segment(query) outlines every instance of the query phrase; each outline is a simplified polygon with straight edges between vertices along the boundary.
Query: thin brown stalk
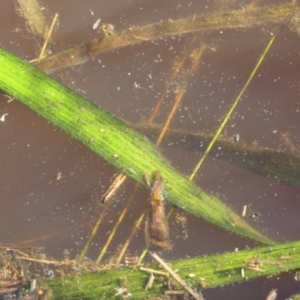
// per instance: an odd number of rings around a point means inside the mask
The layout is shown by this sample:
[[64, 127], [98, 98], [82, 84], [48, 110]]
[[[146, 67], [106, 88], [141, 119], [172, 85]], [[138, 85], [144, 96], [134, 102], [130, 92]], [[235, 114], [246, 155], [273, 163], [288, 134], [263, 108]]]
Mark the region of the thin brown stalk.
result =
[[177, 77], [178, 74], [182, 69], [186, 60], [186, 56], [182, 56], [180, 59], [175, 62], [173, 67], [173, 71], [168, 82], [165, 87], [164, 91], [163, 91], [161, 96], [157, 102], [149, 118], [148, 119], [147, 123], [151, 124], [154, 120], [157, 115], [163, 101], [164, 100], [171, 85], [173, 80]]
[[126, 180], [127, 176], [122, 173], [119, 173], [118, 175], [110, 186], [107, 190], [103, 195], [101, 199], [101, 202], [104, 203], [110, 199], [110, 198], [118, 189], [124, 182]]
[[[172, 79], [175, 79], [171, 77], [171, 80], [167, 83], [165, 88], [161, 95], [161, 96], [157, 102], [152, 112], [152, 113], [147, 122], [150, 124], [151, 124], [157, 115], [161, 106], [162, 102], [163, 102], [172, 83]], [[176, 73], [177, 75], [177, 72], [175, 72], [172, 74]], [[181, 62], [182, 61], [178, 62], [181, 63]]]
[[157, 254], [150, 251], [149, 250], [150, 255], [164, 268], [165, 268], [174, 279], [188, 291], [195, 299], [199, 300], [203, 300], [203, 298], [195, 291], [189, 286], [188, 286], [182, 278], [171, 269], [171, 267], [166, 264]]
[[44, 57], [44, 53], [49, 41], [54, 28], [54, 26], [57, 20], [58, 16], [57, 12], [54, 17], [49, 31], [48, 32], [46, 39], [41, 50], [40, 54], [38, 58], [38, 63], [40, 60], [40, 59]]
[[187, 77], [189, 77], [193, 75], [197, 69], [199, 65], [201, 59], [204, 52], [207, 48], [207, 45], [202, 45], [199, 50], [197, 49], [195, 49], [191, 55], [192, 60], [193, 58], [193, 62], [192, 66], [189, 71]]
[[12, 251], [18, 253], [18, 254], [23, 256], [24, 257], [28, 257], [30, 256], [26, 253], [17, 249], [12, 248], [8, 248], [4, 247], [7, 248], [4, 250], [8, 251]]
[[186, 291], [182, 290], [171, 290], [169, 291], [165, 291], [165, 295], [171, 296], [174, 295], [185, 295], [186, 293]]
[[109, 205], [107, 204], [102, 211], [91, 233], [88, 240], [85, 245], [80, 255], [79, 256], [78, 261], [80, 264], [83, 260], [86, 254], [93, 239], [97, 233], [97, 232], [104, 217], [109, 207]]
[[138, 268], [142, 271], [149, 272], [147, 273], [153, 274], [151, 273], [161, 275], [169, 277], [169, 273], [164, 272], [149, 268], [142, 267]]
[[41, 264], [56, 265], [56, 266], [67, 265], [76, 264], [77, 262], [72, 260], [66, 261], [57, 261], [51, 260], [37, 259], [29, 257], [22, 257], [18, 256], [18, 259], [28, 261], [37, 262]]
[[114, 228], [113, 229], [101, 251], [96, 261], [95, 260], [95, 264], [100, 264], [101, 261], [105, 253], [117, 231], [117, 230], [121, 224], [124, 218], [133, 199], [135, 195], [138, 188], [138, 186], [136, 183], [135, 188], [135, 189], [128, 200], [122, 212], [119, 217], [119, 218], [115, 224]]
[[[104, 216], [106, 213], [110, 205], [106, 205], [104, 209], [101, 213], [91, 233], [89, 238], [84, 247], [78, 259], [78, 262], [82, 262], [84, 257], [85, 256], [92, 241], [96, 234], [99, 229], [99, 228]], [[125, 180], [127, 176], [121, 173], [115, 178], [115, 180], [114, 181], [104, 195], [102, 196], [101, 201], [102, 203], [107, 201], [113, 194], [121, 185]]]
[[140, 229], [141, 222], [143, 221], [145, 214], [145, 210], [140, 216], [139, 218], [135, 223], [130, 235], [126, 241], [122, 249], [119, 254], [118, 258], [116, 260], [115, 265], [118, 266], [119, 266], [121, 262], [123, 257], [125, 254], [127, 250], [129, 245], [139, 229]]
[[171, 111], [169, 114], [167, 119], [157, 140], [155, 145], [159, 145], [161, 142], [171, 121], [174, 116], [177, 109], [185, 93], [185, 88], [181, 86], [178, 86], [177, 90], [177, 94]]

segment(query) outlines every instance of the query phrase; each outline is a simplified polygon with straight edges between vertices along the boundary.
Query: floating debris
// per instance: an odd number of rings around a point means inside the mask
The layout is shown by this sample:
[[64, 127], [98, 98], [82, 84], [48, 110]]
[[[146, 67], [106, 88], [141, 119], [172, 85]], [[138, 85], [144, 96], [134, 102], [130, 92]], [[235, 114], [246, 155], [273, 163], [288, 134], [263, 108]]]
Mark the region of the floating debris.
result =
[[298, 271], [296, 272], [294, 277], [295, 281], [300, 281], [300, 272]]
[[234, 133], [233, 138], [235, 142], [239, 142], [240, 140], [240, 135], [239, 134], [235, 134]]
[[100, 17], [93, 25], [93, 30], [96, 30], [99, 26], [101, 21]]
[[266, 298], [266, 300], [275, 300], [277, 297], [277, 291], [278, 290], [275, 289], [271, 290]]
[[245, 217], [246, 215], [247, 209], [247, 205], [244, 205], [243, 208], [242, 216]]
[[1, 122], [5, 122], [5, 118], [8, 114], [6, 112], [5, 115], [4, 113], [0, 119]]
[[105, 37], [108, 36], [109, 36], [115, 33], [114, 26], [114, 25], [107, 23], [109, 24], [103, 24], [99, 29], [99, 31], [103, 33]]

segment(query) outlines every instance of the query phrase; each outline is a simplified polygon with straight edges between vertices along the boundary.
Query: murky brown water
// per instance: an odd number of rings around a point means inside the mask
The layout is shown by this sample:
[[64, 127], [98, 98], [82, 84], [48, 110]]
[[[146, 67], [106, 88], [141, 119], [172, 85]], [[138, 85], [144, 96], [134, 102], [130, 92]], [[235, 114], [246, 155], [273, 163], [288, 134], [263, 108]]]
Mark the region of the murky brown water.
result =
[[[50, 255], [61, 257], [63, 249], [69, 249], [74, 258], [82, 248], [101, 209], [96, 198], [104, 192], [117, 173], [114, 168], [16, 101], [7, 103], [7, 98], [0, 94], [0, 116], [8, 112], [5, 122], [0, 122], [0, 138], [1, 162], [0, 231], [1, 243], [44, 246]], [[148, 117], [172, 72], [173, 63], [188, 47], [192, 34], [145, 42], [106, 53], [83, 65], [57, 72], [53, 76], [118, 117], [135, 123]], [[259, 145], [289, 150], [280, 136], [287, 131], [295, 147], [300, 147], [299, 54], [300, 47], [299, 36], [283, 27], [270, 51], [226, 128], [228, 135], [239, 134], [244, 142], [250, 143], [256, 140]], [[234, 98], [238, 94], [271, 36], [270, 31], [263, 28], [237, 30], [224, 30], [196, 36], [216, 47], [216, 52], [206, 51], [196, 73], [188, 81], [187, 92], [171, 126], [188, 131], [215, 131]], [[98, 37], [93, 25], [99, 17], [102, 23], [113, 23], [117, 31], [166, 19], [174, 19], [219, 9], [215, 1], [168, 1], [123, 0], [105, 1], [43, 0], [44, 14], [50, 23], [55, 13], [59, 13], [59, 25], [53, 36], [55, 53]], [[250, 205], [252, 212], [257, 212], [260, 216], [252, 223], [279, 241], [299, 239], [299, 190], [270, 180], [215, 159], [208, 157], [194, 182], [207, 191], [218, 195], [239, 213], [245, 204]], [[192, 216], [187, 216], [187, 239], [184, 229], [173, 215], [170, 221], [171, 236], [173, 250], [164, 254], [164, 258], [169, 259], [230, 251], [256, 245], [253, 242], [229, 233]], [[25, 26], [25, 22], [16, 11], [13, 1], [2, 1], [0, 16], [1, 46], [27, 60], [34, 59], [39, 52], [40, 47]], [[279, 300], [300, 290], [292, 275], [269, 279], [263, 279], [203, 292], [205, 299], [264, 299], [270, 289], [279, 288]], [[92, 258], [96, 258], [134, 187], [129, 180], [114, 197], [112, 207], [106, 216], [88, 254]], [[108, 252], [113, 255], [117, 246], [125, 242], [135, 221], [143, 209], [148, 207], [148, 191], [141, 189], [135, 199]], [[160, 148], [164, 155], [184, 174], [190, 174], [201, 155], [169, 147]], [[145, 246], [143, 229], [130, 246], [130, 253], [140, 253]], [[171, 92], [156, 121], [164, 122], [169, 111], [173, 98]], [[55, 176], [60, 171], [63, 175], [62, 180], [56, 181]], [[243, 1], [232, 6], [238, 8], [248, 3]], [[265, 5], [276, 1], [264, 1]], [[174, 81], [171, 90], [177, 85]]]

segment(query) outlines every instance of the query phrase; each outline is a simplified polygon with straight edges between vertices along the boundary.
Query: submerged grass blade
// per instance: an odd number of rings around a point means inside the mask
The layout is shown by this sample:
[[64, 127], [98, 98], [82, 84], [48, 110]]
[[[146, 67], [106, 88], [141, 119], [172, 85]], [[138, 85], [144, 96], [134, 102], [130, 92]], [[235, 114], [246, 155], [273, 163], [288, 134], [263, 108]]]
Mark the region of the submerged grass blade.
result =
[[143, 175], [146, 172], [150, 173], [154, 170], [160, 170], [165, 181], [166, 198], [172, 203], [193, 215], [200, 216], [208, 221], [233, 232], [260, 242], [269, 244], [273, 243], [270, 239], [261, 234], [214, 196], [208, 194], [198, 188], [186, 178], [177, 172], [161, 154], [153, 143], [118, 119], [68, 88], [64, 86], [19, 58], [0, 48], [0, 87], [3, 91], [17, 99], [21, 102], [72, 137], [78, 140], [91, 150], [123, 172], [145, 186]]
[[117, 49], [123, 47], [143, 42], [147, 42], [162, 38], [196, 32], [207, 32], [215, 30], [236, 29], [245, 29], [258, 26], [264, 28], [283, 25], [294, 31], [300, 32], [298, 15], [300, 10], [299, 6], [284, 3], [286, 4], [267, 6], [250, 9], [245, 9], [222, 11], [210, 14], [202, 14], [199, 16], [193, 16], [186, 18], [174, 20], [168, 19], [167, 21], [150, 24], [143, 26], [137, 26], [108, 36], [104, 38], [94, 40], [45, 59], [39, 63], [38, 67], [47, 73], [51, 73], [57, 70], [84, 63], [95, 57], [100, 53]]
[[[186, 283], [194, 288], [203, 290], [227, 284], [240, 283], [252, 279], [275, 275], [285, 272], [290, 272], [300, 268], [300, 241], [293, 242], [241, 251], [174, 261], [170, 263], [172, 269], [177, 271], [177, 273]], [[148, 297], [163, 295], [168, 288], [166, 283], [167, 279], [156, 276], [152, 287], [146, 291], [145, 290], [149, 277], [148, 273], [132, 268], [118, 268], [118, 269], [102, 271], [91, 274], [80, 275], [73, 278], [69, 277], [46, 282], [57, 300], [62, 299], [112, 299], [116, 292], [115, 288], [120, 287], [127, 288], [132, 295], [129, 299], [144, 299]], [[151, 264], [148, 268], [161, 270], [160, 266]], [[251, 265], [256, 263], [259, 264], [259, 269], [252, 268]], [[125, 286], [123, 278], [131, 285]], [[180, 290], [180, 285], [176, 287]]]
[[[300, 155], [297, 155], [270, 148], [263, 147], [256, 144], [248, 145], [242, 142], [238, 143], [228, 137], [220, 136], [209, 154], [209, 155], [218, 159], [223, 160], [240, 168], [243, 168], [267, 178], [295, 188], [300, 188]], [[195, 152], [198, 151], [202, 152], [207, 147], [213, 137], [212, 135], [202, 132], [193, 133], [177, 129], [168, 129], [165, 138], [162, 142], [161, 145], [165, 146], [170, 145], [173, 147]], [[148, 136], [156, 136], [161, 131], [161, 126], [157, 124], [138, 124], [133, 126], [139, 131], [142, 132]], [[222, 155], [220, 155], [220, 147], [222, 150]]]

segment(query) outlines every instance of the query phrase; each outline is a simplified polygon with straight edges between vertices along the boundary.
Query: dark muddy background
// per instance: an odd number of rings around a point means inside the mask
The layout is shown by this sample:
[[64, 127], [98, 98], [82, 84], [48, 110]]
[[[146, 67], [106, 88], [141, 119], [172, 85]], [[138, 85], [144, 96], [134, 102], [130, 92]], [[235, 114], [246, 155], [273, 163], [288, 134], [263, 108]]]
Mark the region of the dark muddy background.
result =
[[[5, 122], [0, 122], [0, 180], [1, 184], [0, 209], [0, 235], [2, 244], [44, 246], [48, 255], [61, 259], [64, 248], [70, 250], [73, 259], [81, 251], [102, 208], [98, 202], [98, 197], [106, 190], [118, 171], [77, 142], [58, 130], [17, 101], [7, 102], [7, 96], [0, 94], [0, 117], [7, 112]], [[52, 74], [55, 78], [118, 117], [136, 123], [147, 118], [169, 79], [174, 62], [188, 48], [192, 34], [145, 42], [100, 55], [93, 61]], [[289, 133], [289, 138], [296, 147], [300, 147], [300, 104], [299, 97], [300, 83], [299, 36], [283, 27], [278, 35], [271, 49], [226, 128], [227, 135], [239, 134], [243, 142], [250, 143], [256, 140], [259, 145], [290, 151], [282, 139], [282, 133]], [[269, 28], [258, 27], [254, 29], [221, 30], [204, 34], [195, 34], [198, 38], [215, 47], [216, 51], [206, 51], [197, 71], [188, 81], [187, 91], [180, 108], [172, 122], [171, 127], [194, 132], [204, 130], [211, 133], [215, 131], [251, 72], [273, 33]], [[241, 9], [250, 3], [246, 1], [199, 1], [163, 0], [157, 1], [135, 0], [90, 1], [68, 0], [61, 1], [47, 0], [41, 2], [45, 16], [50, 24], [55, 13], [59, 13], [59, 23], [53, 32], [54, 54], [99, 37], [92, 25], [101, 17], [101, 23], [112, 23], [118, 31], [145, 24], [221, 10], [228, 4], [231, 9]], [[300, 191], [215, 159], [208, 158], [196, 178], [195, 183], [208, 192], [216, 194], [237, 212], [241, 212], [244, 205], [249, 205], [249, 213], [255, 213], [257, 218], [248, 220], [257, 228], [280, 242], [299, 239], [299, 219]], [[166, 260], [254, 247], [256, 243], [227, 232], [178, 210], [170, 220], [171, 237], [173, 249], [162, 254]], [[0, 6], [0, 46], [27, 60], [35, 59], [42, 47], [30, 32], [14, 1], [2, 0]], [[299, 291], [300, 285], [290, 274], [204, 291], [204, 299], [264, 299], [271, 288], [277, 288], [280, 300]], [[128, 181], [113, 198], [113, 202], [88, 253], [89, 258], [96, 259], [134, 187], [134, 183]], [[118, 246], [126, 241], [134, 222], [143, 210], [148, 207], [149, 191], [141, 188], [104, 259], [108, 259], [115, 253]], [[160, 150], [182, 174], [190, 174], [202, 154], [175, 149], [170, 146]], [[143, 229], [141, 230], [129, 248], [131, 254], [140, 254], [145, 246]], [[166, 118], [174, 98], [170, 92], [156, 121], [163, 122]], [[56, 182], [55, 175], [60, 171], [64, 178]], [[256, 5], [276, 4], [276, 1], [265, 1]], [[178, 220], [186, 217], [186, 227]], [[177, 87], [175, 81], [170, 89]]]

